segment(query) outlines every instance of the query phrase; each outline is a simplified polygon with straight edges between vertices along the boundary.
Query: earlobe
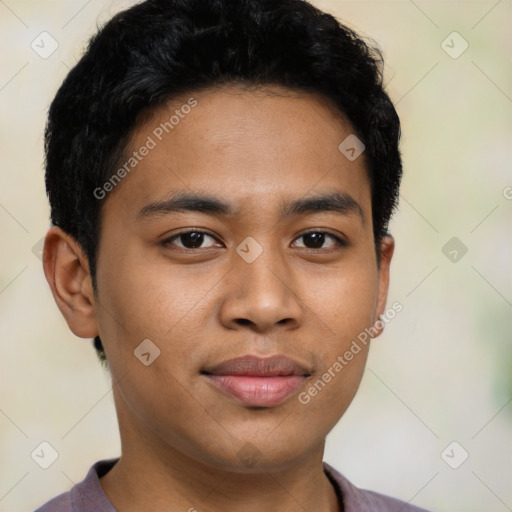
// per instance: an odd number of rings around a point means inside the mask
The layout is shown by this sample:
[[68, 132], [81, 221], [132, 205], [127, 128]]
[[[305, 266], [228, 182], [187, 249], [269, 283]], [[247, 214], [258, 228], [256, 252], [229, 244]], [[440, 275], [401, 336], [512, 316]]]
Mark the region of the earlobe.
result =
[[386, 304], [389, 286], [390, 271], [390, 267], [395, 245], [394, 239], [390, 234], [384, 236], [379, 246], [380, 254], [378, 277], [378, 293], [377, 306], [375, 315], [374, 324], [372, 328], [372, 332], [375, 333], [372, 337], [376, 337], [380, 335], [384, 328], [384, 324], [380, 319], [385, 311]]
[[94, 310], [94, 297], [91, 278], [87, 259], [77, 241], [60, 228], [54, 226], [46, 233], [43, 255], [43, 266], [45, 275], [56, 303], [64, 317], [69, 327], [74, 334], [83, 338], [92, 338], [98, 334]]

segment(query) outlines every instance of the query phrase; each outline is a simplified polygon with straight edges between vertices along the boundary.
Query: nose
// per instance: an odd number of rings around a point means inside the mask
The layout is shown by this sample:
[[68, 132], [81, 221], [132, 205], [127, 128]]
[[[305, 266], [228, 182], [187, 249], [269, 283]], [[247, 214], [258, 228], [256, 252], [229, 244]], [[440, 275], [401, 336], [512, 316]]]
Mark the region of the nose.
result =
[[284, 328], [294, 329], [301, 325], [303, 317], [303, 308], [296, 290], [296, 280], [293, 269], [289, 268], [284, 260], [276, 256], [271, 256], [270, 251], [266, 250], [254, 261], [249, 264], [235, 253], [232, 270], [226, 275], [224, 298], [221, 305], [220, 312], [221, 321], [226, 328], [235, 329], [246, 326], [252, 330], [261, 333], [274, 329], [280, 325]]

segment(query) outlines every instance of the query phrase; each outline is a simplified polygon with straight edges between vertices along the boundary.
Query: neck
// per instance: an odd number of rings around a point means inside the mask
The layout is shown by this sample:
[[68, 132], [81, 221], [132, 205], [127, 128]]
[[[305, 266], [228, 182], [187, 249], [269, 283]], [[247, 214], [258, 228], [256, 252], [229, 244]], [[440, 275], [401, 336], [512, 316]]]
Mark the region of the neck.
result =
[[323, 512], [337, 512], [341, 509], [335, 491], [323, 469], [323, 457], [324, 443], [298, 461], [280, 469], [255, 467], [238, 471], [229, 471], [191, 458], [167, 445], [163, 448], [140, 443], [141, 437], [124, 442], [122, 434], [122, 456], [118, 462], [100, 481], [104, 491], [118, 512], [138, 512], [142, 510], [162, 511], [179, 510], [190, 512], [234, 512], [240, 510], [240, 502], [244, 505], [244, 512], [303, 512], [308, 509]]

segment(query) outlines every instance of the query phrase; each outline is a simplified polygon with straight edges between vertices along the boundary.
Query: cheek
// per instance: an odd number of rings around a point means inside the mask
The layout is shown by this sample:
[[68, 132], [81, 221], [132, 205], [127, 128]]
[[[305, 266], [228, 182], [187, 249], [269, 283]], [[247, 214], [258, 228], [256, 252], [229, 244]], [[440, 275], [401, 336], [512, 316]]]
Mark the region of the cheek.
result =
[[115, 262], [115, 268], [102, 268], [102, 290], [99, 298], [104, 308], [100, 308], [112, 313], [110, 318], [105, 318], [107, 324], [112, 322], [112, 318], [135, 339], [166, 339], [175, 331], [183, 328], [192, 316], [201, 310], [201, 303], [208, 300], [208, 293], [213, 290], [219, 278], [215, 273], [198, 271], [193, 265], [177, 267], [164, 260], [160, 261], [156, 260], [150, 264], [133, 257], [125, 257]]
[[313, 379], [299, 402], [310, 410], [314, 422], [317, 415], [321, 413], [324, 422], [335, 422], [348, 406], [359, 386], [367, 359], [370, 337], [366, 330], [372, 325], [378, 296], [376, 268], [370, 260], [367, 265], [360, 260], [352, 264], [348, 263], [340, 272], [332, 273], [329, 278], [317, 280], [315, 291], [309, 295], [308, 305], [316, 316], [317, 324], [317, 341], [311, 348], [317, 358], [319, 364]]
[[[103, 269], [103, 285], [100, 291], [100, 298], [102, 306], [98, 308], [100, 333], [112, 374], [118, 379], [129, 373], [133, 388], [124, 394], [142, 407], [152, 407], [145, 396], [139, 396], [137, 380], [140, 376], [142, 388], [150, 390], [152, 400], [170, 403], [183, 394], [183, 389], [190, 389], [190, 380], [202, 362], [200, 358], [205, 350], [205, 332], [213, 332], [212, 303], [221, 274], [197, 270], [191, 265], [178, 269], [167, 262], [151, 264], [138, 262], [129, 265], [127, 258], [114, 269]], [[145, 339], [150, 339], [158, 358], [147, 369], [134, 354]], [[166, 397], [161, 387], [176, 395]], [[177, 415], [183, 403], [178, 401], [175, 405]]]
[[295, 421], [299, 424], [307, 425], [308, 430], [316, 432], [318, 436], [325, 438], [332, 429], [338, 422], [348, 408], [354, 397], [361, 381], [368, 353], [368, 347], [362, 346], [359, 352], [349, 361], [343, 359], [343, 351], [340, 355], [344, 364], [335, 358], [329, 359], [329, 363], [319, 372], [297, 396], [297, 405]]
[[[145, 441], [159, 451], [164, 446], [172, 446], [178, 451], [198, 460], [210, 459], [213, 464], [220, 456], [235, 459], [236, 454], [228, 452], [235, 449], [232, 436], [226, 441], [227, 432], [223, 415], [219, 413], [218, 404], [211, 405], [205, 397], [195, 393], [193, 387], [179, 371], [171, 370], [174, 352], [165, 351], [148, 367], [136, 363], [129, 368], [125, 365], [121, 372], [118, 363], [111, 373], [122, 376], [116, 380], [115, 392], [116, 408], [120, 417], [120, 422], [127, 428], [131, 428], [133, 434], [143, 436]], [[208, 447], [211, 443], [219, 445], [217, 456], [210, 454]]]
[[355, 259], [347, 261], [336, 270], [327, 274], [306, 280], [303, 285], [305, 290], [309, 290], [304, 299], [307, 304], [318, 317], [330, 334], [329, 339], [333, 349], [342, 349], [344, 344], [371, 325], [375, 312], [378, 295], [378, 280], [376, 267], [369, 258], [367, 262]]

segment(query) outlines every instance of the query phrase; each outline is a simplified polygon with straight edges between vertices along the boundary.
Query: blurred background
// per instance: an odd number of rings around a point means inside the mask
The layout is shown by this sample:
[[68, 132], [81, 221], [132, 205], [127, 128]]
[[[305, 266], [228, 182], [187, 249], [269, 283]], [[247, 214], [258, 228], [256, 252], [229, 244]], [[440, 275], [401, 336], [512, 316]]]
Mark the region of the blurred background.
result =
[[[385, 55], [385, 84], [401, 118], [404, 174], [399, 210], [390, 227], [397, 241], [388, 305], [398, 301], [404, 306], [372, 346], [368, 366], [357, 397], [328, 439], [325, 459], [359, 486], [383, 492], [439, 512], [504, 512], [512, 510], [512, 273], [511, 268], [512, 244], [512, 72], [512, 4], [509, 0], [437, 1], [417, 0], [373, 1], [314, 0], [314, 4], [378, 43]], [[119, 455], [120, 445], [108, 373], [100, 367], [89, 341], [76, 338], [68, 329], [55, 304], [43, 274], [41, 261], [42, 239], [49, 226], [49, 209], [44, 189], [43, 134], [46, 111], [62, 80], [79, 58], [88, 38], [112, 15], [135, 2], [0, 0], [0, 227], [1, 231], [0, 274], [0, 452], [0, 512], [28, 512], [82, 479], [94, 461]], [[45, 447], [48, 442], [59, 457], [45, 470], [30, 455]]]

